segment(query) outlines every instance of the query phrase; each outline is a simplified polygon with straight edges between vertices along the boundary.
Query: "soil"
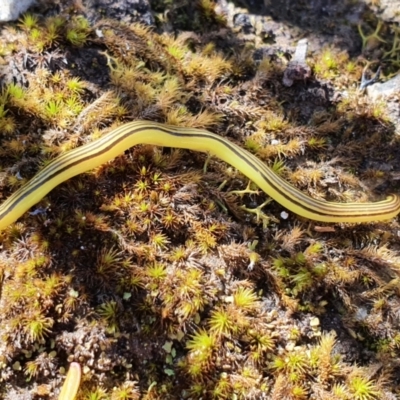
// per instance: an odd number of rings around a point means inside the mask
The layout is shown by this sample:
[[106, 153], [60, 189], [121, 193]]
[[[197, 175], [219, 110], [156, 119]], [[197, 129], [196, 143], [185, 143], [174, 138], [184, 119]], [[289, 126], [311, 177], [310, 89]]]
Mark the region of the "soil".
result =
[[[231, 196], [230, 191], [244, 189], [247, 180], [212, 160], [205, 176], [202, 168], [206, 158], [193, 151], [178, 157], [173, 151], [141, 147], [127, 152], [112, 164], [75, 178], [51, 194], [45, 216], [27, 216], [22, 228], [10, 229], [2, 236], [0, 306], [0, 397], [7, 399], [56, 399], [70, 362], [80, 362], [84, 375], [78, 399], [209, 399], [220, 398], [277, 399], [393, 399], [400, 395], [400, 295], [399, 286], [400, 244], [398, 220], [365, 224], [327, 224], [308, 221], [291, 213], [288, 219], [282, 218], [283, 206], [271, 202], [261, 220], [243, 210], [255, 208], [267, 200], [263, 193]], [[173, 75], [185, 83], [186, 107], [194, 116], [206, 109], [224, 115], [215, 128], [219, 134], [244, 146], [269, 114], [282, 116], [282, 129], [266, 129], [265, 146], [298, 140], [300, 150], [291, 152], [288, 146], [273, 158], [264, 151], [265, 162], [285, 161], [284, 178], [292, 177], [291, 172], [317, 170], [316, 176], [291, 181], [310, 196], [336, 201], [375, 200], [399, 191], [400, 142], [397, 136], [397, 96], [382, 106], [393, 111], [386, 119], [364, 93], [355, 94], [367, 61], [383, 60], [379, 45], [364, 46], [357, 27], [360, 23], [369, 33], [383, 14], [388, 26], [382, 30], [388, 42], [394, 34], [390, 24], [395, 16], [372, 1], [275, 0], [217, 1], [208, 14], [201, 12], [209, 1], [90, 0], [86, 1], [43, 1], [30, 11], [44, 20], [59, 15], [87, 18], [92, 28], [88, 39], [81, 47], [64, 41], [41, 52], [24, 46], [1, 56], [0, 81], [3, 88], [12, 83], [29, 89], [38, 70], [45, 69], [52, 77], [62, 70], [86, 83], [80, 100], [88, 106], [114, 89], [127, 107], [138, 100], [115, 86], [113, 75], [116, 59], [127, 61], [139, 53], [147, 70]], [[3, 198], [15, 191], [7, 177], [17, 171], [31, 178], [38, 170], [50, 142], [59, 146], [73, 136], [80, 145], [90, 130], [108, 127], [118, 118], [116, 113], [86, 127], [81, 121], [82, 115], [63, 128], [36, 116], [34, 112], [11, 105], [10, 112], [20, 125], [15, 137], [36, 144], [20, 159], [4, 149], [1, 162]], [[172, 65], [167, 53], [153, 43], [154, 59], [141, 53], [146, 41], [128, 26], [140, 22], [160, 37], [186, 34], [194, 53], [211, 43], [225, 59], [239, 60], [240, 68], [209, 84]], [[152, 182], [153, 171], [172, 184], [173, 192], [168, 198], [184, 220], [173, 229], [153, 227], [128, 234], [123, 221], [134, 212], [112, 210], [114, 198], [136, 192], [139, 181]], [[47, 256], [42, 272], [33, 273], [43, 314], [55, 323], [37, 340], [27, 337], [23, 322], [17, 323], [17, 311], [23, 314], [31, 305], [18, 300], [11, 306], [12, 292], [22, 287], [16, 271], [40, 254]], [[190, 351], [197, 333], [212, 331], [212, 318], [220, 311], [233, 312], [235, 324], [216, 338], [217, 344], [205, 363], [198, 357], [202, 350]], [[282, 81], [300, 39], [308, 40], [307, 62], [311, 70], [287, 87]], [[355, 64], [355, 72], [326, 75], [316, 69], [322, 53], [329, 48], [336, 59]], [[164, 120], [158, 108], [139, 109], [134, 107], [121, 118], [124, 123], [133, 119]], [[97, 266], [105, 248], [116, 260], [115, 273], [101, 275]], [[235, 295], [244, 288], [254, 293], [256, 305], [235, 309]], [[0, 41], [15, 41], [21, 27], [9, 23], [1, 25]], [[61, 281], [53, 297], [42, 294], [43, 284], [54, 273]], [[204, 304], [186, 317], [183, 305], [194, 307], [198, 285]], [[147, 271], [159, 262], [166, 265], [166, 273], [158, 280]], [[266, 58], [272, 64], [266, 78], [257, 78], [257, 68]], [[153, 251], [148, 244], [160, 231], [169, 239]], [[321, 338], [335, 336], [335, 345], [322, 356]], [[156, 182], [141, 203], [154, 201], [161, 186]], [[207, 229], [216, 243], [205, 251], [199, 246], [206, 234]], [[388, 77], [396, 66], [391, 58], [381, 62]], [[370, 392], [362, 398], [354, 384], [362, 382]], [[297, 280], [312, 276], [312, 285], [302, 289]], [[182, 299], [167, 307], [168, 300], [182, 290]], [[184, 261], [176, 261], [172, 255], [184, 247]], [[253, 251], [258, 254], [254, 269], [248, 265]], [[314, 138], [325, 140], [319, 148], [309, 145]], [[29, 361], [38, 364], [35, 374], [29, 375]], [[115, 43], [105, 41], [109, 30], [116, 36]], [[269, 338], [274, 345], [262, 344], [260, 337]], [[165, 163], [153, 161], [160, 153]], [[293, 353], [299, 361], [289, 365]], [[162, 213], [151, 216], [159, 222]], [[5, 133], [0, 140], [12, 141]], [[119, 395], [125, 387], [129, 396]], [[20, 275], [29, 280], [26, 269]], [[215, 15], [224, 15], [223, 24]], [[346, 393], [340, 397], [340, 384]], [[93, 215], [105, 217], [99, 222]]]

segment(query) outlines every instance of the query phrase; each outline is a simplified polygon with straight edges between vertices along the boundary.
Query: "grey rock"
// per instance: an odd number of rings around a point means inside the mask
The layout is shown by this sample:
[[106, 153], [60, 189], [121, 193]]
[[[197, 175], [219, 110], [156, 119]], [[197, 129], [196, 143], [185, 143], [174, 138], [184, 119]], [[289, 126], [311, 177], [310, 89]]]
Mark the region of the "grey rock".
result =
[[15, 20], [34, 3], [34, 0], [0, 0], [0, 21], [8, 21]]

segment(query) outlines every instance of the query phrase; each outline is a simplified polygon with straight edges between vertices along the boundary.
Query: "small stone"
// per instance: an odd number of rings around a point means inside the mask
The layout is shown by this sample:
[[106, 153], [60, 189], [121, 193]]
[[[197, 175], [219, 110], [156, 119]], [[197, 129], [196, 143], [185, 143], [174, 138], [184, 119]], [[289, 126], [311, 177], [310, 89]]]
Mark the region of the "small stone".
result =
[[83, 374], [85, 374], [85, 375], [89, 373], [90, 372], [90, 368], [88, 366], [84, 366], [83, 369]]
[[366, 90], [368, 95], [372, 100], [376, 100], [394, 95], [394, 94], [399, 92], [400, 86], [400, 74], [398, 74], [393, 77], [387, 81], [383, 83], [378, 82], [372, 85], [368, 86]]
[[240, 27], [242, 31], [246, 34], [254, 33], [256, 31], [255, 30], [252, 24], [250, 16], [247, 14], [239, 13], [241, 14], [236, 14], [233, 19], [235, 26]]
[[7, 21], [16, 20], [20, 15], [22, 13], [28, 9], [30, 5], [35, 2], [32, 0], [0, 0], [0, 21]]
[[294, 349], [296, 345], [295, 341], [289, 341], [286, 346], [286, 348], [285, 346], [286, 351], [293, 351], [293, 349]]
[[289, 217], [289, 214], [287, 212], [283, 211], [280, 213], [281, 218], [285, 220]]
[[314, 328], [319, 327], [320, 325], [320, 321], [318, 317], [315, 317], [311, 319], [310, 322], [310, 326]]

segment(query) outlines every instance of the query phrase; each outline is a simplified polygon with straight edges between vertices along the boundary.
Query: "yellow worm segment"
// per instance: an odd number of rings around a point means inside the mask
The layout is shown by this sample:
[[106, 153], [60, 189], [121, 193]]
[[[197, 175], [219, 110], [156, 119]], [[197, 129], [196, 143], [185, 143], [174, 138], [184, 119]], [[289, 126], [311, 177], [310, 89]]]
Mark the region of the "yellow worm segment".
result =
[[267, 194], [287, 209], [303, 217], [317, 221], [338, 223], [343, 222], [357, 223], [391, 219], [400, 212], [400, 198], [395, 195], [389, 195], [385, 200], [373, 203], [336, 203], [313, 199], [300, 191], [281, 178], [255, 156], [233, 143], [224, 138], [203, 129], [181, 128], [153, 122], [141, 121], [134, 121], [120, 126], [98, 140], [72, 150], [56, 158], [27, 183], [7, 199], [0, 207], [0, 230], [5, 228], [16, 220], [30, 208], [37, 203], [56, 186], [72, 177], [96, 167], [116, 157], [129, 148], [138, 144], [147, 144], [168, 147], [181, 148], [205, 152], [214, 155], [233, 166], [250, 179]]
[[79, 389], [81, 378], [81, 369], [80, 364], [76, 363], [77, 362], [72, 362], [68, 371], [66, 379], [64, 382], [61, 392], [57, 400], [75, 400], [76, 396]]

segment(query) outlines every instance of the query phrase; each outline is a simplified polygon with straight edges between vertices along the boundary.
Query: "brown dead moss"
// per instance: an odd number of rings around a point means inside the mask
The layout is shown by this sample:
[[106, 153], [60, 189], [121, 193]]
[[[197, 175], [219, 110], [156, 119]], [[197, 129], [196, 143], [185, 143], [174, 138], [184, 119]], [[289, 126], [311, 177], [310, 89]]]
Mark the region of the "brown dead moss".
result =
[[[398, 333], [399, 294], [398, 222], [328, 227], [290, 215], [286, 221], [279, 216], [283, 209], [250, 185], [240, 174], [218, 161], [194, 152], [138, 146], [108, 164], [66, 182], [52, 192], [32, 211], [1, 233], [0, 272], [0, 377], [5, 397], [24, 390], [37, 397], [47, 388], [49, 397], [60, 389], [62, 375], [70, 362], [77, 361], [83, 366], [84, 377], [79, 398], [165, 398], [261, 398], [264, 394], [272, 399], [335, 398], [383, 398], [399, 391], [397, 378], [400, 341]], [[232, 50], [210, 40], [209, 32], [161, 34], [139, 24], [129, 26], [107, 19], [90, 28], [83, 16], [42, 18], [27, 15], [17, 24], [9, 24], [2, 33], [1, 62], [5, 65], [20, 58], [28, 45], [34, 66], [24, 73], [24, 81], [11, 76], [1, 89], [0, 104], [2, 196], [10, 194], [59, 153], [99, 137], [126, 120], [144, 118], [183, 126], [206, 127], [243, 145], [308, 194], [336, 201], [369, 200], [397, 185], [389, 181], [399, 145], [388, 124], [360, 94], [352, 93], [335, 103], [318, 104], [306, 122], [295, 98], [302, 93], [302, 87], [285, 88], [281, 83], [282, 67], [272, 59], [255, 62], [245, 41]], [[311, 61], [317, 78], [331, 79], [338, 86], [357, 78], [348, 55], [331, 47]], [[79, 68], [53, 67], [46, 59], [77, 48], [87, 51], [98, 48], [92, 71], [102, 70], [100, 86], [84, 78]], [[211, 2], [200, 1], [197, 13], [221, 25]]]

